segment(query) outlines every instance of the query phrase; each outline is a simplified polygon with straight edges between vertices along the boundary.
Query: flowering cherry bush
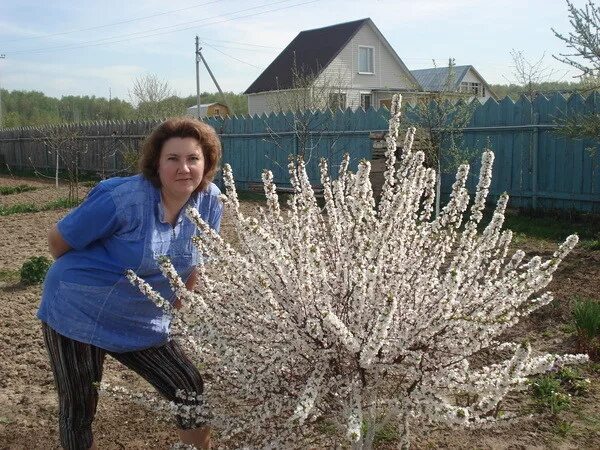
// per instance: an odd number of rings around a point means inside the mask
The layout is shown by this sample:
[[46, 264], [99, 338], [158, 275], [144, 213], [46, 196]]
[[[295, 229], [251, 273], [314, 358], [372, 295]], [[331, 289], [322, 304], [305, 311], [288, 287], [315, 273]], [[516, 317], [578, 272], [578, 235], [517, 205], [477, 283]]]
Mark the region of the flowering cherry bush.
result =
[[479, 182], [472, 203], [466, 188], [468, 165], [459, 167], [448, 204], [433, 218], [435, 171], [424, 166], [424, 154], [411, 151], [415, 129], [407, 130], [401, 160], [395, 158], [399, 130], [400, 96], [393, 100], [387, 143], [385, 180], [379, 204], [375, 202], [369, 178], [369, 161], [361, 162], [356, 173], [348, 171], [349, 157], [344, 159], [336, 179], [331, 181], [326, 161], [320, 163], [324, 202], [318, 202], [302, 162], [289, 165], [294, 193], [282, 209], [270, 171], [263, 174], [267, 205], [256, 218], [241, 213], [230, 166], [225, 166], [226, 204], [232, 209], [240, 242], [234, 247], [209, 228], [194, 209], [187, 213], [203, 233], [194, 242], [209, 261], [198, 267], [200, 278], [196, 292], [190, 292], [166, 258], [161, 260], [162, 269], [185, 306], [177, 311], [131, 271], [128, 278], [173, 318], [171, 333], [193, 352], [206, 379], [203, 414], [219, 432], [219, 443], [225, 447], [278, 448], [305, 448], [343, 442], [354, 448], [371, 448], [378, 429], [396, 425], [402, 447], [409, 444], [409, 427], [419, 422], [438, 422], [475, 428], [513, 416], [499, 413], [499, 404], [507, 394], [526, 387], [528, 376], [587, 359], [585, 355], [535, 354], [527, 343], [502, 342], [501, 335], [524, 317], [552, 300], [552, 295], [544, 291], [561, 261], [577, 244], [577, 235], [569, 236], [548, 261], [536, 256], [527, 259], [521, 249], [509, 255], [512, 232], [502, 229], [508, 196], [501, 195], [489, 224], [480, 226], [491, 180], [493, 152], [483, 152]]

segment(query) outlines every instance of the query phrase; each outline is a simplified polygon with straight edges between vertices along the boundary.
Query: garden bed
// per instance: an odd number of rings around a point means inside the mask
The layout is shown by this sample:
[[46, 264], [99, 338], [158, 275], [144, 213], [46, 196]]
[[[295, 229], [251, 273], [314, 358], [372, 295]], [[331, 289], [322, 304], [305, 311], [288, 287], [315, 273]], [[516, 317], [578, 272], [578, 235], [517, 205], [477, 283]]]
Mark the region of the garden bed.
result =
[[[39, 323], [35, 317], [40, 295], [41, 286], [25, 286], [20, 283], [18, 272], [24, 261], [33, 256], [49, 256], [46, 243], [46, 232], [68, 209], [52, 209], [31, 213], [20, 213], [0, 216], [0, 362], [0, 449], [46, 449], [59, 447], [57, 428], [57, 404], [52, 377], [43, 345]], [[579, 370], [591, 381], [587, 394], [573, 396], [570, 405], [554, 415], [529, 392], [514, 398], [509, 406], [524, 411], [543, 411], [534, 417], [517, 423], [484, 430], [455, 430], [442, 427], [415, 427], [412, 432], [414, 448], [598, 448], [600, 437], [600, 365], [589, 364]], [[556, 300], [513, 329], [510, 335], [511, 340], [530, 340], [534, 349], [562, 353], [577, 352], [577, 341], [572, 319], [572, 303], [577, 298], [600, 299], [600, 251], [592, 245], [581, 245], [563, 262], [550, 286]], [[109, 397], [101, 397], [94, 427], [99, 448], [110, 449], [167, 448], [177, 439], [172, 426], [158, 421], [151, 412], [139, 405]], [[32, 185], [36, 190], [0, 196], [0, 206], [12, 206], [27, 202], [40, 207], [65, 197], [68, 192], [68, 186], [61, 186], [57, 192], [52, 182], [0, 177], [0, 186]], [[126, 384], [136, 390], [151, 390], [147, 383], [109, 357], [105, 363], [104, 380], [112, 384]], [[529, 254], [537, 253], [547, 257], [554, 251], [557, 243], [532, 231], [519, 233], [515, 242]], [[393, 448], [395, 436], [392, 429], [378, 437], [379, 448]], [[222, 226], [222, 234], [228, 241], [235, 241], [230, 218], [226, 213]], [[253, 200], [242, 201], [245, 212], [257, 208]], [[564, 237], [578, 225], [565, 222]], [[583, 237], [598, 231], [586, 229], [579, 230]], [[556, 220], [552, 219], [552, 226], [556, 228]], [[512, 220], [518, 228], [521, 222]]]

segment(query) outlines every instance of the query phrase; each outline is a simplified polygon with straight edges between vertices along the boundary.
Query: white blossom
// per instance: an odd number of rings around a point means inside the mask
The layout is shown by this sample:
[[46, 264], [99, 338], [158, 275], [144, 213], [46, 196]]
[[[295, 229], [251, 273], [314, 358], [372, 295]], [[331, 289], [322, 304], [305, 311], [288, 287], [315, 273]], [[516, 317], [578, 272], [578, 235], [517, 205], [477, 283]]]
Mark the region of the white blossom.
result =
[[[424, 166], [424, 153], [412, 151], [415, 129], [407, 130], [401, 160], [395, 159], [401, 105], [399, 97], [393, 101], [387, 144], [383, 191], [377, 206], [369, 178], [370, 162], [360, 161], [356, 174], [349, 171], [350, 160], [346, 155], [334, 181], [326, 161], [320, 163], [323, 203], [316, 198], [302, 160], [289, 163], [293, 194], [282, 208], [270, 171], [263, 174], [267, 207], [256, 218], [242, 214], [230, 166], [224, 165], [225, 203], [232, 211], [239, 241], [234, 247], [213, 231], [194, 209], [187, 213], [202, 233], [194, 242], [208, 263], [198, 267], [199, 279], [195, 292], [189, 292], [168, 261], [161, 259], [161, 268], [185, 306], [179, 313], [133, 274], [128, 275], [153, 301], [174, 317], [172, 331], [192, 353], [206, 379], [203, 401], [210, 410], [223, 448], [306, 448], [327, 446], [327, 439], [345, 438], [353, 448], [371, 448], [375, 428], [389, 422], [397, 425], [404, 445], [408, 443], [409, 424], [421, 421], [480, 428], [502, 418], [497, 413], [498, 405], [509, 392], [525, 388], [527, 377], [559, 366], [585, 361], [585, 355], [545, 355], [534, 352], [529, 345], [499, 341], [503, 333], [527, 315], [553, 299], [545, 290], [559, 264], [578, 242], [575, 235], [568, 237], [548, 261], [536, 256], [528, 259], [520, 249], [510, 255], [511, 231], [501, 231], [509, 196], [502, 194], [487, 227], [480, 227], [489, 193], [494, 155], [490, 150], [483, 152], [479, 181], [472, 204], [466, 186], [469, 166], [459, 166], [448, 204], [433, 218], [436, 172]], [[485, 364], [472, 362], [486, 350]], [[328, 434], [321, 430], [328, 423]]]

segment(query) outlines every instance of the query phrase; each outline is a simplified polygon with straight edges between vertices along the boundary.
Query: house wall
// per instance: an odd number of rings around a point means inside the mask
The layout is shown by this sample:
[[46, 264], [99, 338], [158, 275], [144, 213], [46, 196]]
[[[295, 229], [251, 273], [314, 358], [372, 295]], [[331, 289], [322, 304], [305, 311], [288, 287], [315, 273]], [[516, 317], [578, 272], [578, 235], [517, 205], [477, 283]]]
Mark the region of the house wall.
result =
[[248, 96], [248, 113], [251, 115], [257, 114], [268, 113], [272, 111], [272, 106], [274, 103], [276, 94], [269, 92], [262, 92], [264, 93], [250, 94]]
[[[397, 62], [392, 53], [382, 41], [369, 24], [365, 24], [323, 72], [317, 82], [340, 88], [347, 93], [347, 106], [353, 109], [360, 107], [360, 93], [369, 93], [374, 89], [410, 89], [412, 86], [404, 70]], [[374, 74], [358, 74], [358, 52], [359, 46], [373, 47], [373, 58]], [[379, 107], [379, 99], [383, 94], [373, 93], [373, 106]]]
[[472, 69], [469, 69], [461, 81], [462, 82], [477, 82], [481, 84], [485, 87], [485, 96], [481, 96], [477, 98], [483, 103], [489, 98], [491, 97], [489, 89], [485, 86], [485, 84], [484, 80], [479, 77]]

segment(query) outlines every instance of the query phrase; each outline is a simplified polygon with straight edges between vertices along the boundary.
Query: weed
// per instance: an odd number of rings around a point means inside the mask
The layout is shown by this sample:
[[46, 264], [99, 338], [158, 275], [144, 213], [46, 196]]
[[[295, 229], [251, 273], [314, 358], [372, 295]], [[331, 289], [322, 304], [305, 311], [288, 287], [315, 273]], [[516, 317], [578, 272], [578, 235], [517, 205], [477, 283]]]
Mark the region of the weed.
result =
[[25, 284], [36, 284], [42, 282], [44, 279], [47, 271], [52, 263], [46, 256], [35, 256], [28, 259], [22, 266], [20, 272], [21, 281]]
[[571, 402], [571, 395], [563, 392], [560, 381], [553, 375], [545, 375], [539, 377], [531, 383], [532, 394], [540, 411], [544, 411], [549, 410], [550, 413], [554, 415], [568, 408]]
[[581, 375], [581, 373], [576, 369], [568, 367], [564, 367], [559, 370], [556, 374], [556, 378], [560, 381], [564, 389], [570, 393], [577, 396], [582, 395], [589, 391], [590, 384], [590, 380]]
[[560, 329], [563, 333], [568, 334], [572, 334], [576, 332], [577, 330], [577, 328], [575, 324], [573, 323], [568, 323], [560, 326]]
[[24, 184], [20, 184], [22, 185], [14, 186], [0, 186], [0, 195], [7, 195], [19, 193], [23, 192], [32, 191], [37, 189], [36, 187]]
[[377, 445], [378, 444], [382, 444], [389, 443], [398, 442], [399, 438], [400, 438], [398, 428], [392, 423], [388, 422], [382, 427], [377, 430], [375, 434], [373, 443]]
[[600, 302], [589, 299], [580, 300], [576, 300], [573, 312], [576, 327], [578, 332], [581, 332], [585, 334], [590, 338], [597, 337], [600, 333]]
[[581, 246], [589, 250], [600, 250], [600, 239], [596, 239], [594, 240], [585, 240], [581, 241]]
[[11, 283], [13, 283], [19, 281], [20, 275], [20, 274], [19, 270], [1, 269], [0, 270], [0, 282]]
[[570, 422], [565, 421], [561, 421], [555, 425], [555, 433], [561, 436], [562, 437], [566, 437], [573, 432], [573, 424]]

